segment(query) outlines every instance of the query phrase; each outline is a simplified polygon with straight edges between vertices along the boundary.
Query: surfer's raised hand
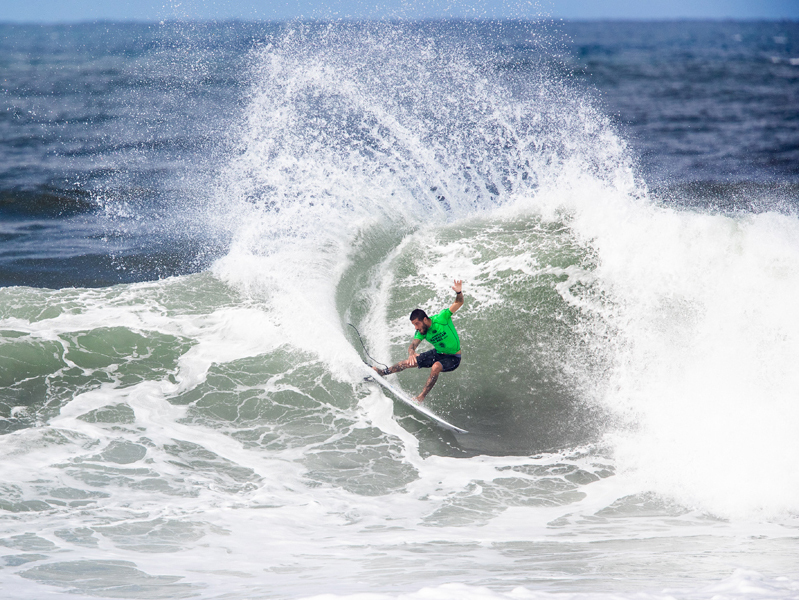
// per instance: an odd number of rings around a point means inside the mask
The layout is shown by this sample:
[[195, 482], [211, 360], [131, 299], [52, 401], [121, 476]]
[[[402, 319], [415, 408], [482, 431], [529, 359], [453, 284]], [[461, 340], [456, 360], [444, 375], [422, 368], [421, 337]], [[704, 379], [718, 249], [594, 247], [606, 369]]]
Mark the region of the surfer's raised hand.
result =
[[454, 314], [464, 303], [464, 298], [462, 294], [462, 280], [454, 280], [454, 284], [451, 289], [456, 293], [455, 301], [450, 307], [450, 312]]

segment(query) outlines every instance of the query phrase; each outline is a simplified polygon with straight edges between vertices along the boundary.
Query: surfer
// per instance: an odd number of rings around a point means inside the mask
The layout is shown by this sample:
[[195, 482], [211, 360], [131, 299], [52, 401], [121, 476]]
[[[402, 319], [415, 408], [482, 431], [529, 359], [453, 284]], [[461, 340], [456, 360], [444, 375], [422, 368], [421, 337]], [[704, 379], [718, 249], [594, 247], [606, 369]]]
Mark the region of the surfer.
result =
[[[464, 305], [464, 299], [462, 288], [462, 280], [455, 280], [452, 289], [456, 292], [455, 300], [449, 307], [430, 318], [421, 308], [414, 309], [409, 318], [417, 331], [408, 349], [408, 358], [386, 369], [372, 368], [382, 376], [399, 372], [411, 367], [430, 368], [430, 374], [422, 392], [413, 399], [421, 403], [434, 386], [441, 372], [448, 372], [457, 369], [461, 361], [461, 353], [459, 337], [452, 321], [452, 315]], [[423, 339], [435, 346], [430, 350], [419, 354], [415, 351]]]

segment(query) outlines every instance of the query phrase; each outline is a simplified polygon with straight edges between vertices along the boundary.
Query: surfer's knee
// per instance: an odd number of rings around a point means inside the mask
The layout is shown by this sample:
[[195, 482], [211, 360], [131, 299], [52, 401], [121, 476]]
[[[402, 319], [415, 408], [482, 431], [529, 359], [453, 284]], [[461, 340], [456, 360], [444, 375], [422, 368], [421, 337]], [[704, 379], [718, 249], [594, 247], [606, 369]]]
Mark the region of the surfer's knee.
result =
[[431, 369], [432, 373], [436, 374], [437, 375], [443, 371], [443, 367], [442, 363], [437, 361], [432, 365]]

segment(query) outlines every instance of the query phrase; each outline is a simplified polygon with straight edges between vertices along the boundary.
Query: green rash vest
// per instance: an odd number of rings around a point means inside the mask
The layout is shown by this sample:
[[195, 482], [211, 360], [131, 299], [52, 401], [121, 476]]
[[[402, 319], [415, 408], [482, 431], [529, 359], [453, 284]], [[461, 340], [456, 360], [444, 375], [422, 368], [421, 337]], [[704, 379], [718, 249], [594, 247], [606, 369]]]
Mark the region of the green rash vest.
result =
[[446, 308], [438, 314], [430, 318], [432, 323], [426, 334], [417, 331], [414, 337], [415, 339], [426, 340], [432, 344], [438, 353], [445, 354], [456, 354], [460, 352], [460, 343], [458, 334], [452, 321], [452, 312]]

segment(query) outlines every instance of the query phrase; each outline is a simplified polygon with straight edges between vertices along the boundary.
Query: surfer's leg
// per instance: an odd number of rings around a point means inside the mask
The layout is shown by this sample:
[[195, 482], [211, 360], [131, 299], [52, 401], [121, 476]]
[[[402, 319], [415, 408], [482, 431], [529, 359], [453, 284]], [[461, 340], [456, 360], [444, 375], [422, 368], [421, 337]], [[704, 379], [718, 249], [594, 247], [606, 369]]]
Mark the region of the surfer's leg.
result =
[[421, 393], [414, 398], [419, 402], [422, 402], [433, 387], [437, 381], [439, 375], [443, 369], [442, 363], [437, 361], [432, 365], [430, 374], [424, 388]]
[[411, 366], [409, 358], [404, 361], [402, 361], [386, 369], [379, 369], [376, 367], [372, 367], [379, 375], [384, 376], [389, 374], [396, 373], [403, 371]]

